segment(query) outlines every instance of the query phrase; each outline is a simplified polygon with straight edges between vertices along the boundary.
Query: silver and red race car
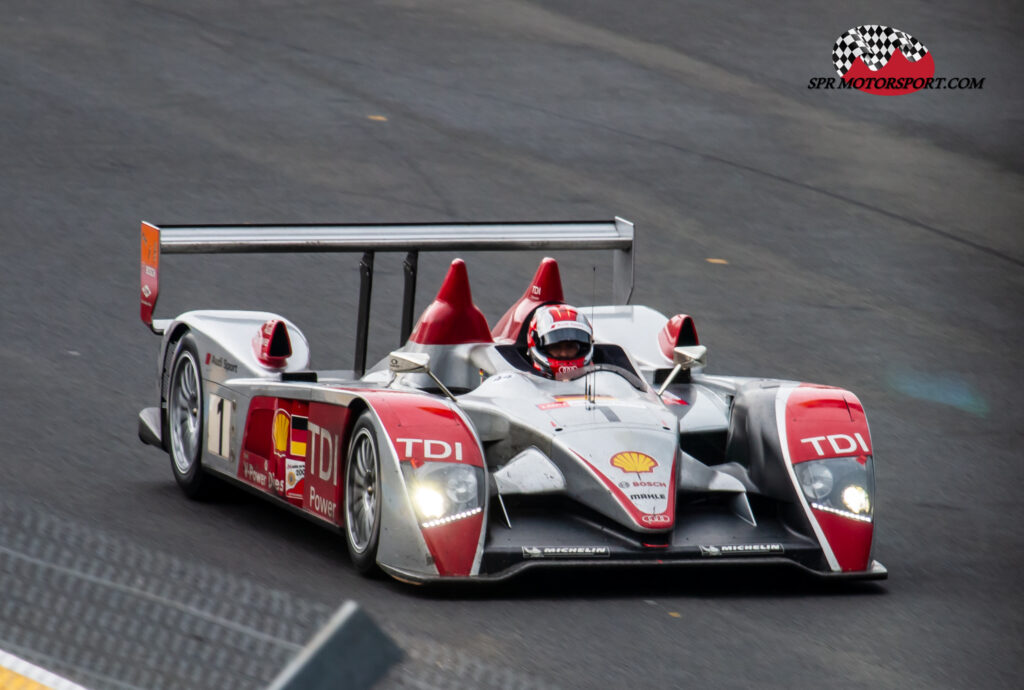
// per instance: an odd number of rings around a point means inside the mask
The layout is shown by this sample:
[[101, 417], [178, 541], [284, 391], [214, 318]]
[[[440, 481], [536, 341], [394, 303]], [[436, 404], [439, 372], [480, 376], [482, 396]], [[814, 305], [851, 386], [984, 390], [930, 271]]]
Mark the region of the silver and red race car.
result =
[[[692, 318], [628, 304], [633, 285], [633, 225], [619, 218], [605, 222], [426, 225], [164, 226], [142, 223], [141, 317], [163, 340], [158, 360], [159, 404], [139, 414], [139, 438], [168, 452], [176, 481], [190, 498], [207, 493], [215, 477], [237, 483], [344, 535], [354, 566], [363, 573], [379, 568], [399, 580], [419, 583], [462, 578], [499, 579], [539, 566], [746, 564], [788, 563], [819, 575], [843, 578], [885, 578], [888, 571], [871, 557], [874, 491], [872, 442], [862, 404], [855, 395], [839, 388], [768, 379], [709, 375]], [[154, 320], [162, 252], [361, 252], [361, 287], [353, 371], [311, 371], [309, 344], [296, 324], [277, 314], [248, 311], [189, 311], [172, 320]], [[580, 308], [594, 327], [592, 361], [552, 378], [540, 375], [529, 359], [526, 329], [538, 307], [565, 303], [557, 264], [544, 258], [523, 294], [492, 327], [472, 301], [466, 264], [454, 260], [434, 301], [412, 324], [419, 251], [601, 249], [613, 252], [612, 305]], [[374, 255], [379, 252], [406, 252], [402, 346], [366, 371], [366, 349]]]

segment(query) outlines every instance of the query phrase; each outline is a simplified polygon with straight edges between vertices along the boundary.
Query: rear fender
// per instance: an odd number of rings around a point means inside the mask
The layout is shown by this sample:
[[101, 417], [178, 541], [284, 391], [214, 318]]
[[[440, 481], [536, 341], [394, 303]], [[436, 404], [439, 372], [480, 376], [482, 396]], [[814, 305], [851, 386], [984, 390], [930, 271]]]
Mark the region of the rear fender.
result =
[[[301, 330], [292, 322], [272, 312], [225, 310], [188, 311], [176, 318], [164, 331], [160, 360], [161, 376], [168, 354], [186, 328], [191, 332], [198, 348], [203, 379], [219, 383], [235, 378], [275, 378], [283, 371], [299, 371], [309, 368], [310, 352], [308, 342]], [[283, 367], [269, 367], [261, 363], [253, 346], [253, 340], [259, 333], [262, 326], [271, 321], [282, 321], [287, 329], [293, 352]]]

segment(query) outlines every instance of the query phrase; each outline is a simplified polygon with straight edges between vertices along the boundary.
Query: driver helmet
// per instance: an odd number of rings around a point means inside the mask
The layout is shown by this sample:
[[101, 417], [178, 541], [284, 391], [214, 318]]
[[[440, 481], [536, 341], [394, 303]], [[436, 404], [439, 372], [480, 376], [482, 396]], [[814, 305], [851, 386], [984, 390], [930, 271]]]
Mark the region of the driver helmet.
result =
[[536, 370], [545, 376], [552, 377], [578, 369], [590, 363], [593, 355], [593, 329], [587, 318], [574, 307], [563, 304], [542, 306], [536, 310], [528, 328], [527, 342], [529, 355]]

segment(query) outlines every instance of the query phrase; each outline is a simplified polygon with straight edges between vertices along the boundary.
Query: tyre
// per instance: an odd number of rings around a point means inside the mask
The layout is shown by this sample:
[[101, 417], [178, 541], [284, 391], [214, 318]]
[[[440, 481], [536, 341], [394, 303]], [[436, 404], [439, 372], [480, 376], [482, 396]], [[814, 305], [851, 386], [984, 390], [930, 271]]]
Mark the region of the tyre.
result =
[[212, 480], [202, 469], [201, 459], [204, 424], [204, 398], [198, 352], [193, 337], [187, 332], [177, 343], [170, 372], [167, 402], [167, 430], [169, 438], [168, 449], [173, 473], [178, 484], [188, 498], [200, 498], [208, 493]]
[[379, 542], [381, 515], [380, 453], [375, 430], [370, 413], [363, 413], [354, 426], [352, 439], [346, 459], [344, 500], [345, 510], [345, 535], [349, 553], [356, 569], [365, 576], [377, 572], [376, 557]]

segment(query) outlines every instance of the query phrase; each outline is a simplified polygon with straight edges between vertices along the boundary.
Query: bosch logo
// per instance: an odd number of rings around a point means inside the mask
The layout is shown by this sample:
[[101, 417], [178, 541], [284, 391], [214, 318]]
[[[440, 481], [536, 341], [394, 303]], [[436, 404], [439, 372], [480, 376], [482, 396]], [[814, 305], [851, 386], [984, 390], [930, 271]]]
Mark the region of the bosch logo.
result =
[[641, 517], [641, 520], [644, 524], [653, 525], [671, 524], [673, 518], [667, 514], [646, 514]]
[[631, 488], [630, 487], [630, 483], [625, 481], [619, 483], [619, 487], [625, 489]]

